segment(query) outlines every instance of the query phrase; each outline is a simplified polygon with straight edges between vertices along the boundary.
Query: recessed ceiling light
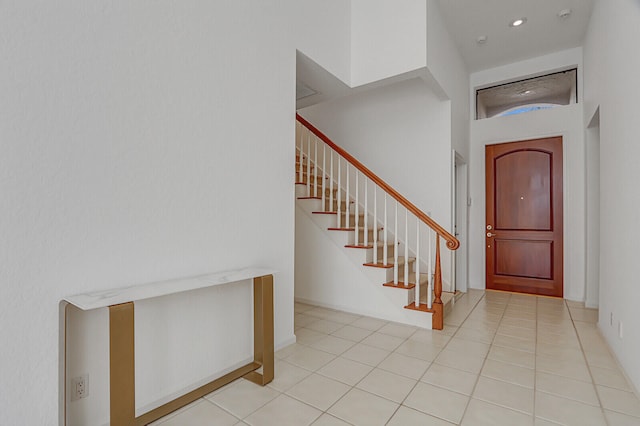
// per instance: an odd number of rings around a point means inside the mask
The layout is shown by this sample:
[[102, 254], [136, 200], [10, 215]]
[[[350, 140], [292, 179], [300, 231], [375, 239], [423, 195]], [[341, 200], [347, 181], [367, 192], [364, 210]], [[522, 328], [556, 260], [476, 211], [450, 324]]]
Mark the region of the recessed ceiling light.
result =
[[557, 15], [559, 18], [564, 20], [565, 19], [569, 18], [572, 12], [571, 9], [564, 9], [560, 11], [559, 11]]
[[518, 93], [520, 94], [518, 95], [527, 95], [533, 93], [533, 91], [531, 90], [526, 90]]
[[508, 25], [512, 27], [517, 27], [522, 25], [527, 22], [527, 18], [526, 17], [522, 17], [514, 20]]
[[481, 36], [479, 36], [476, 40], [477, 44], [482, 45], [486, 43], [487, 41], [487, 36], [483, 35]]

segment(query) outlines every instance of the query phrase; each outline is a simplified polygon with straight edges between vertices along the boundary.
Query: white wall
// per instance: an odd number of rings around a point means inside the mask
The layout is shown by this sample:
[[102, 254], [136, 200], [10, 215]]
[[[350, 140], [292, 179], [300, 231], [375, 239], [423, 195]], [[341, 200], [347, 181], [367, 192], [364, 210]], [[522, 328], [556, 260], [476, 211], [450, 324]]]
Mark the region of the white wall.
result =
[[355, 87], [424, 67], [426, 63], [426, 3], [422, 0], [398, 0], [391, 2], [384, 0], [351, 0], [351, 86]]
[[[485, 170], [485, 145], [558, 135], [563, 136], [564, 193], [564, 298], [583, 301], [585, 297], [585, 163], [583, 111], [583, 103], [572, 105], [517, 115], [471, 121], [471, 134], [470, 194], [472, 201], [470, 212], [470, 244], [469, 283], [472, 288], [485, 288]], [[581, 94], [582, 70], [582, 48], [576, 48], [475, 73], [470, 76], [470, 98], [475, 99], [475, 89], [561, 69], [578, 67], [578, 87]], [[474, 117], [472, 104], [469, 113]]]
[[[451, 158], [449, 101], [441, 101], [421, 78], [407, 81], [357, 94], [300, 110], [300, 114], [418, 207], [425, 212], [432, 212], [432, 218], [450, 231], [451, 217]], [[449, 282], [448, 249], [443, 251], [443, 280]]]
[[[63, 2], [3, 1], [0, 25], [3, 29], [0, 51], [4, 66], [0, 67], [0, 193], [3, 201], [0, 211], [0, 297], [4, 304], [0, 314], [2, 396], [0, 406], [4, 424], [51, 425], [58, 423], [58, 303], [65, 295], [252, 265], [272, 267], [280, 271], [275, 280], [275, 345], [293, 340], [293, 248], [294, 211], [291, 178], [293, 167], [295, 48], [289, 31], [291, 2], [232, 1], [175, 3], [108, 1], [96, 3], [67, 0]], [[189, 364], [192, 353], [170, 353], [158, 360], [159, 369], [175, 360]], [[98, 396], [100, 372], [90, 370], [90, 399]], [[160, 393], [168, 394], [185, 385], [173, 377], [161, 385]], [[185, 295], [169, 314], [178, 318], [195, 295]], [[228, 334], [242, 332], [234, 326], [222, 332], [212, 331], [211, 338], [231, 341]], [[211, 323], [221, 320], [215, 306], [200, 314]], [[165, 304], [139, 309], [161, 318]], [[233, 301], [245, 295], [241, 286], [228, 294]], [[242, 339], [231, 346], [240, 353], [246, 353]], [[165, 343], [145, 341], [163, 354]], [[91, 324], [103, 325], [105, 316], [98, 312]], [[193, 369], [182, 373], [202, 373], [196, 361]], [[209, 375], [225, 365], [209, 365]], [[237, 314], [241, 317], [251, 308], [249, 303]], [[179, 326], [177, 332], [191, 333]]]
[[289, 26], [295, 26], [294, 35], [295, 47], [342, 81], [347, 85], [351, 84], [352, 77], [351, 62], [351, 2], [343, 0], [301, 0], [292, 2], [293, 11], [292, 15], [296, 17], [285, 24]]
[[[638, 121], [638, 102], [640, 91], [637, 81], [640, 70], [640, 56], [635, 54], [640, 36], [640, 4], [633, 0], [600, 1], [595, 5], [585, 43], [585, 117], [590, 118], [598, 106], [600, 114], [600, 185], [600, 230], [600, 316], [599, 327], [636, 387], [640, 390], [640, 314], [637, 306], [640, 295], [638, 280], [637, 258], [640, 229], [638, 225], [638, 212], [640, 208], [640, 193], [637, 189], [637, 184], [640, 180], [640, 171], [637, 164], [640, 151], [638, 136], [640, 129]], [[618, 321], [623, 322], [623, 338], [618, 337]], [[608, 325], [611, 312], [614, 316], [614, 326]]]
[[427, 69], [442, 88], [447, 98], [451, 100], [451, 140], [452, 146], [467, 162], [469, 157], [469, 99], [468, 95], [469, 85], [469, 75], [463, 59], [445, 25], [436, 0], [427, 0]]

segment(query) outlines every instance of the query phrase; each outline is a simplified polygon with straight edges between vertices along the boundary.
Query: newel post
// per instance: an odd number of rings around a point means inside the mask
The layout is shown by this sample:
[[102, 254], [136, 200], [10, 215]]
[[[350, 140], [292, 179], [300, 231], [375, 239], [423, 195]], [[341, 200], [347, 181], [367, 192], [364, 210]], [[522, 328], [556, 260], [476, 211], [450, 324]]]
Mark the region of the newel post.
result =
[[436, 247], [434, 281], [434, 296], [432, 320], [432, 329], [443, 330], [443, 318], [444, 314], [443, 309], [443, 304], [441, 299], [442, 291], [441, 261], [440, 258], [440, 235], [436, 233], [436, 241], [435, 245]]

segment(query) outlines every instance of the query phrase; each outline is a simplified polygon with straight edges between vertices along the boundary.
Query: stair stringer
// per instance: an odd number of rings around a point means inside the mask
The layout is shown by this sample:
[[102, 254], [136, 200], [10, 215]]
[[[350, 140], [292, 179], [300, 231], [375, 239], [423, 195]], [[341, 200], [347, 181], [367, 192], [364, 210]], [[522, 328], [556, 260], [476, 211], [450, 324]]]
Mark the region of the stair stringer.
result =
[[403, 308], [413, 300], [414, 290], [407, 290], [384, 287], [383, 283], [388, 281], [388, 270], [362, 266], [367, 260], [368, 250], [345, 248], [351, 239], [350, 232], [338, 231], [328, 231], [327, 227], [334, 226], [335, 215], [315, 215], [311, 212], [320, 210], [321, 200], [296, 200], [295, 300], [312, 304], [416, 326], [423, 328], [431, 328], [431, 313], [408, 310]]

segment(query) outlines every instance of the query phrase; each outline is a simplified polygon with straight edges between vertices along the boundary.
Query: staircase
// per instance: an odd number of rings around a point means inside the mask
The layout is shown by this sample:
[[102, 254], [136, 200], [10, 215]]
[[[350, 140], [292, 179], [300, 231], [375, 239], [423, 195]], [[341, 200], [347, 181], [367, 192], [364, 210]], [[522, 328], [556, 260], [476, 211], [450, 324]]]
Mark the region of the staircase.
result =
[[[343, 278], [349, 283], [337, 289], [313, 289], [312, 291], [340, 292], [340, 302], [330, 303], [332, 307], [372, 314], [371, 308], [376, 308], [381, 317], [426, 328], [443, 329], [444, 304], [454, 295], [442, 291], [440, 248], [442, 239], [451, 251], [459, 246], [457, 239], [302, 117], [297, 114], [296, 137], [296, 207], [305, 217], [296, 219], [297, 227], [305, 228], [304, 245], [326, 243], [330, 241], [342, 251], [345, 259], [338, 260], [342, 269], [351, 264], [351, 276]], [[305, 264], [305, 269], [321, 268], [313, 276], [322, 275], [333, 268], [323, 253]], [[315, 228], [299, 226], [302, 221], [315, 224], [321, 234]], [[309, 303], [319, 301], [306, 299]], [[354, 264], [359, 273], [353, 270]]]

